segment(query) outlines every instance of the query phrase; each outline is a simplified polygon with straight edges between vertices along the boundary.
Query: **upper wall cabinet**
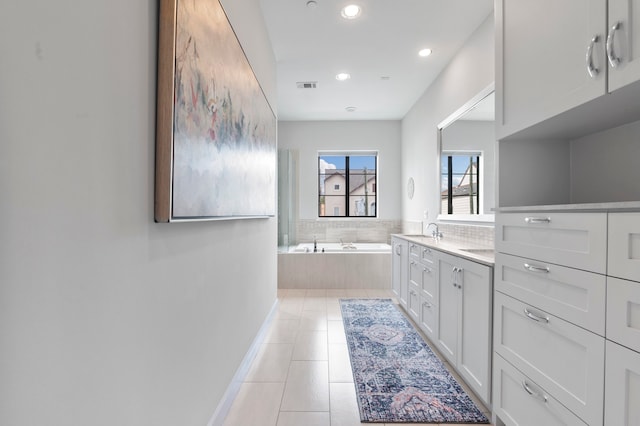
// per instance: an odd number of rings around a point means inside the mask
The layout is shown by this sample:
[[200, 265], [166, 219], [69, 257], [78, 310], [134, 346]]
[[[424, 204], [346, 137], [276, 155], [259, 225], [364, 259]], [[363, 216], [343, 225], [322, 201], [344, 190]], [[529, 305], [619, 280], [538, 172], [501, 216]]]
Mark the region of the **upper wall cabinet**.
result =
[[[501, 0], [496, 3], [496, 92], [497, 96], [496, 113], [498, 140], [510, 136], [548, 119], [547, 128], [563, 137], [562, 124], [575, 128], [575, 120], [584, 120], [585, 116], [591, 114], [601, 122], [600, 129], [621, 124], [626, 119], [610, 107], [611, 100], [605, 95], [640, 79], [640, 32], [637, 27], [640, 23], [640, 0], [609, 0], [609, 14], [606, 0], [567, 0], [560, 2], [553, 0]], [[623, 102], [638, 104], [629, 94], [618, 95], [614, 105], [620, 105], [622, 97], [627, 99]], [[578, 107], [588, 106], [561, 118], [562, 125], [552, 119]], [[542, 132], [542, 136], [548, 137], [556, 134]], [[539, 134], [529, 134], [524, 137], [539, 137]], [[616, 119], [612, 124], [607, 113]], [[600, 130], [596, 127], [587, 130]]]

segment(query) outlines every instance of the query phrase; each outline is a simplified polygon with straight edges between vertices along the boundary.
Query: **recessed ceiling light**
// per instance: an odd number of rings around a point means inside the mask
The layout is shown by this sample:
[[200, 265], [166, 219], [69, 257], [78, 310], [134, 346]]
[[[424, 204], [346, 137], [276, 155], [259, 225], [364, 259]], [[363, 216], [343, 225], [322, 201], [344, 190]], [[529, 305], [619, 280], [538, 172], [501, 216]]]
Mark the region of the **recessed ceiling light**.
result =
[[341, 12], [342, 17], [346, 19], [354, 19], [360, 16], [362, 10], [359, 5], [352, 4], [343, 8]]
[[353, 106], [350, 106], [345, 108], [345, 110], [348, 112], [352, 112], [356, 111], [357, 108]]
[[318, 5], [316, 1], [314, 0], [309, 0], [306, 4], [307, 7], [311, 9], [315, 9], [317, 6]]
[[432, 54], [432, 49], [426, 48], [421, 50], [418, 53], [418, 55], [422, 57], [426, 57]]
[[346, 73], [340, 73], [336, 75], [336, 79], [340, 81], [344, 81], [349, 79], [351, 78], [350, 74]]

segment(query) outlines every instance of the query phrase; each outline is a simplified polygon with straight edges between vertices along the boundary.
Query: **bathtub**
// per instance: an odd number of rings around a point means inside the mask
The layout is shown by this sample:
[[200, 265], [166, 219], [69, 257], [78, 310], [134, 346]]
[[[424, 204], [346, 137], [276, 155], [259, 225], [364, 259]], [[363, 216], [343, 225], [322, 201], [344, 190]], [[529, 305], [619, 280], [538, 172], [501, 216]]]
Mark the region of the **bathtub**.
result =
[[[384, 243], [348, 243], [344, 244], [340, 243], [317, 243], [317, 252], [322, 253], [355, 253], [353, 252], [362, 253], [391, 253], [391, 245]], [[293, 247], [288, 251], [308, 253], [314, 253], [314, 243], [302, 243]]]
[[349, 243], [344, 245], [339, 243], [317, 243], [317, 252], [313, 253], [313, 243], [304, 243], [289, 248], [289, 250], [278, 253], [278, 287], [293, 289], [391, 289], [391, 245], [384, 243]]

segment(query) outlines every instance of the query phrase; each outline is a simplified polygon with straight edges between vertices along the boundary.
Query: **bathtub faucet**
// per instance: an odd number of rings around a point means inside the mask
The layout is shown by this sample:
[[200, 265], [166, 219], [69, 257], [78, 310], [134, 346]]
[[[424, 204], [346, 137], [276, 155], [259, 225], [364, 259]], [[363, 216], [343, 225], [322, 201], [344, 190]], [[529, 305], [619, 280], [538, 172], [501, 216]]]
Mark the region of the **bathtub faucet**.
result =
[[426, 229], [424, 230], [428, 230], [431, 225], [434, 225], [436, 230], [432, 231], [432, 237], [437, 240], [438, 240], [443, 237], [443, 234], [439, 231], [438, 224], [433, 222], [428, 224]]

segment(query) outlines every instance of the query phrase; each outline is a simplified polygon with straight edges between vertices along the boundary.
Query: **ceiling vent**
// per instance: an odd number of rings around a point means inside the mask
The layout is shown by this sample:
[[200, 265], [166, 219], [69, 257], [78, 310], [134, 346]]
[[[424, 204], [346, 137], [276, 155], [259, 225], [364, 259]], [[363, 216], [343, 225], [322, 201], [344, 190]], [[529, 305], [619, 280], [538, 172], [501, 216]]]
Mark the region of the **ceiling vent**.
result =
[[297, 82], [296, 84], [298, 89], [313, 89], [317, 88], [317, 84], [319, 83], [315, 82], [311, 81], [312, 82]]

